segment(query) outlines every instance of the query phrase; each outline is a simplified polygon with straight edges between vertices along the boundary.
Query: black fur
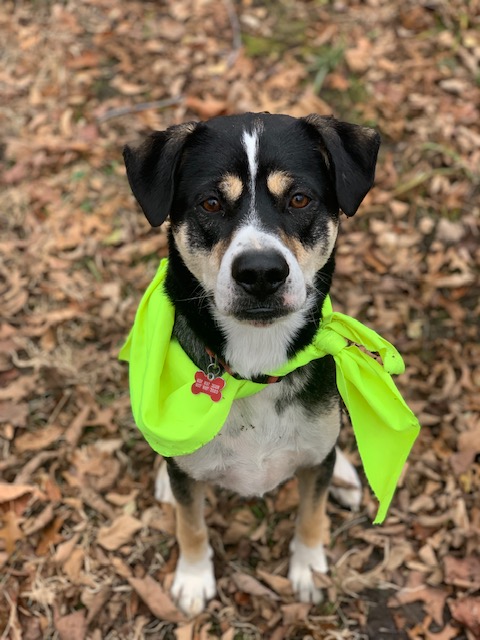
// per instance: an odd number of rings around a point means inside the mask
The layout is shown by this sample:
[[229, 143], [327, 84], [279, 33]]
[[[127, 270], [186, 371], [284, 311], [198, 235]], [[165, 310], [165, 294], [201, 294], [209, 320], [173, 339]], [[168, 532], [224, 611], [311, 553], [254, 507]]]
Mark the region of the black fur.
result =
[[354, 215], [363, 199], [374, 183], [375, 168], [380, 142], [380, 136], [375, 130], [340, 121], [313, 114], [305, 118], [305, 122], [312, 126], [320, 136], [332, 161], [335, 178], [335, 187], [339, 206], [348, 217]]
[[177, 502], [186, 506], [190, 505], [193, 500], [193, 493], [192, 489], [194, 482], [184, 471], [183, 472], [173, 458], [166, 458], [168, 475], [169, 476], [170, 484], [173, 494]]
[[321, 464], [315, 469], [316, 473], [315, 484], [314, 500], [318, 501], [321, 497], [328, 489], [332, 477], [336, 459], [336, 448], [334, 447]]
[[139, 148], [135, 149], [127, 145], [123, 148], [123, 156], [127, 171], [127, 175], [132, 191], [151, 225], [155, 227], [161, 225], [169, 215], [175, 187], [175, 174], [184, 142], [187, 135], [195, 125], [193, 122], [175, 127], [171, 127], [165, 131], [154, 131]]

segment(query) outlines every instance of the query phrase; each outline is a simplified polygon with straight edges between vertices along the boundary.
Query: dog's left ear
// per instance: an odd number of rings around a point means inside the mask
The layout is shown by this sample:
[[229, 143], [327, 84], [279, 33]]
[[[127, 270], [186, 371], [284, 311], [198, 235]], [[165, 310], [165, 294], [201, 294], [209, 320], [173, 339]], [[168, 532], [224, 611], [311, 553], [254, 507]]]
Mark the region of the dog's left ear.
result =
[[315, 128], [320, 135], [329, 157], [333, 165], [337, 199], [339, 206], [347, 216], [353, 216], [357, 210], [363, 199], [374, 183], [376, 161], [380, 144], [380, 136], [374, 129], [362, 126], [339, 121], [330, 116], [321, 116], [314, 113], [302, 119], [307, 123]]
[[184, 124], [173, 126], [164, 131], [156, 131], [150, 134], [142, 144], [135, 148], [128, 145], [124, 147], [123, 154], [129, 183], [133, 193], [151, 225], [155, 227], [161, 225], [169, 215], [174, 193], [174, 174], [180, 158], [182, 149], [189, 134], [193, 132], [197, 123], [190, 122]]

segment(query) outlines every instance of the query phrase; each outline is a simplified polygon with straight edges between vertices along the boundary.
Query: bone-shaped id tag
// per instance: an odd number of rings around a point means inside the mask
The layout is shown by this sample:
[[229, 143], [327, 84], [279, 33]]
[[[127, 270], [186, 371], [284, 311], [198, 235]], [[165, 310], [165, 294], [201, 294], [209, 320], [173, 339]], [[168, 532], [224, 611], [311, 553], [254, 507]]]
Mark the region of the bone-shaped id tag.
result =
[[224, 379], [220, 377], [216, 377], [211, 373], [206, 374], [200, 370], [195, 373], [195, 381], [191, 388], [191, 392], [196, 395], [202, 393], [209, 395], [213, 402], [218, 402], [222, 397], [222, 390], [226, 384]]

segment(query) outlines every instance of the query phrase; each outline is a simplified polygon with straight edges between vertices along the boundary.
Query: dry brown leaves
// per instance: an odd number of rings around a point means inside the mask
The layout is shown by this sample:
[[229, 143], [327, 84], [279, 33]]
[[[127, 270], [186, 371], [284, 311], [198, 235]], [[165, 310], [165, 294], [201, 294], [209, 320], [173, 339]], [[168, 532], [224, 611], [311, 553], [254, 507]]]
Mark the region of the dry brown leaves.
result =
[[[403, 638], [437, 640], [480, 638], [480, 393], [479, 298], [480, 37], [478, 0], [424, 3], [387, 0], [259, 3], [248, 0], [180, 0], [168, 3], [108, 0], [22, 3], [6, 0], [0, 8], [0, 133], [0, 635], [10, 640], [52, 638], [64, 640], [254, 638]], [[153, 501], [154, 456], [130, 420], [126, 370], [115, 358], [132, 321], [136, 304], [165, 250], [165, 234], [151, 231], [133, 203], [121, 163], [121, 146], [149, 130], [186, 120], [248, 110], [302, 114], [317, 111], [377, 125], [384, 139], [375, 186], [356, 218], [343, 221], [334, 296], [336, 307], [367, 322], [397, 345], [408, 363], [399, 385], [424, 426], [384, 526], [369, 526], [376, 506], [365, 488], [363, 511], [354, 516], [331, 504], [330, 575], [316, 577], [327, 596], [317, 609], [296, 602], [285, 576], [297, 494], [294, 480], [261, 501], [242, 501], [231, 495], [211, 492], [208, 519], [215, 551], [219, 593], [200, 617], [186, 622], [168, 595], [177, 556], [172, 510]], [[346, 427], [342, 437], [346, 447], [355, 452], [351, 431]]]

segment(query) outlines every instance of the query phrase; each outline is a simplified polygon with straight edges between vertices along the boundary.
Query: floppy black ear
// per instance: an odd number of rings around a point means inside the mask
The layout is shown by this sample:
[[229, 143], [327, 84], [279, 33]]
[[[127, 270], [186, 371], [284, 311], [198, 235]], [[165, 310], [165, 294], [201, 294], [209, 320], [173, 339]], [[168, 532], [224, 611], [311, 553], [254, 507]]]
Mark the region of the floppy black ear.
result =
[[131, 189], [151, 225], [155, 227], [161, 225], [169, 214], [174, 192], [174, 176], [185, 140], [195, 127], [197, 123], [192, 122], [171, 127], [165, 131], [158, 131], [151, 133], [143, 143], [136, 148], [126, 145], [123, 150], [123, 155], [126, 167], [127, 175]]
[[320, 116], [316, 114], [312, 114], [304, 118], [304, 121], [313, 126], [320, 135], [334, 169], [337, 200], [340, 207], [347, 216], [353, 216], [357, 210], [363, 199], [374, 183], [376, 161], [380, 144], [380, 136], [374, 129], [362, 126], [339, 121], [330, 116]]

